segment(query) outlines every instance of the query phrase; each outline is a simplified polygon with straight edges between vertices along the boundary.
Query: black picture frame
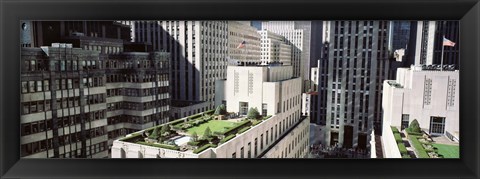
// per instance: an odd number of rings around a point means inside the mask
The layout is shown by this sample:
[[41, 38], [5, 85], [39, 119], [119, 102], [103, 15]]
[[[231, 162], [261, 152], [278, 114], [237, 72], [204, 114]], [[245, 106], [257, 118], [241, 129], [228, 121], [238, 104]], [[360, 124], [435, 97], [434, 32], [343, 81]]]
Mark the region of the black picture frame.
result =
[[[480, 4], [478, 0], [300, 0], [166, 0], [159, 1], [145, 0], [19, 0], [0, 0], [1, 44], [0, 77], [0, 178], [7, 178], [225, 178], [397, 178], [476, 178], [480, 177], [479, 152], [479, 113], [480, 29]], [[153, 20], [155, 19], [206, 20], [326, 20], [348, 19], [353, 20], [460, 20], [460, 51], [462, 61], [460, 65], [460, 130], [462, 138], [460, 145], [460, 159], [357, 159], [353, 160], [335, 159], [117, 159], [19, 159], [20, 77], [20, 20]]]

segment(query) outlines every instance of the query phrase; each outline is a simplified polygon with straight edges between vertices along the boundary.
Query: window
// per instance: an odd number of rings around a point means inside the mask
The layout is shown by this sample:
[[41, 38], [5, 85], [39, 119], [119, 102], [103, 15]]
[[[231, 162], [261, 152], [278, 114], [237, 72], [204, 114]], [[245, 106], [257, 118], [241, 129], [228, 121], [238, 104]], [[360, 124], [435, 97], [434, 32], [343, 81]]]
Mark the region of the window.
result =
[[240, 153], [240, 157], [243, 158], [244, 158], [244, 147], [241, 147]]
[[22, 82], [22, 93], [28, 93], [28, 82]]
[[236, 152], [232, 153], [232, 158], [236, 158], [236, 153], [234, 153]]
[[240, 110], [240, 115], [247, 115], [248, 111], [248, 102], [239, 102], [240, 109], [239, 112]]
[[248, 145], [248, 150], [247, 157], [250, 158], [251, 158], [251, 142], [249, 142]]
[[262, 115], [265, 116], [267, 115], [267, 105], [268, 104], [264, 103], [262, 105]]
[[445, 117], [437, 117], [431, 116], [430, 119], [430, 134], [444, 134], [445, 124]]
[[254, 143], [254, 156], [257, 156], [257, 146], [258, 142], [257, 144], [257, 138], [255, 138]]
[[408, 128], [409, 122], [409, 114], [402, 114], [401, 126], [401, 130], [404, 130], [402, 129]]

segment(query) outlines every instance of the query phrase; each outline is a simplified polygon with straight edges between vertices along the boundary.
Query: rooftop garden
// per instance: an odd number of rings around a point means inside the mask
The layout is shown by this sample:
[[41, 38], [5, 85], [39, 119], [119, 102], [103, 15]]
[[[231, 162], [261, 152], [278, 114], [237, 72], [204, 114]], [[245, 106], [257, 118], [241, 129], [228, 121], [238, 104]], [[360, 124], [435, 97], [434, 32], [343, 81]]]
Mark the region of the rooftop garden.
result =
[[445, 158], [444, 154], [439, 152], [438, 144], [434, 144], [432, 140], [427, 134], [423, 133], [423, 132], [419, 125], [418, 121], [415, 118], [410, 124], [408, 128], [405, 129], [406, 132], [411, 143], [415, 149], [417, 157], [420, 158]]
[[233, 113], [228, 113], [224, 105], [220, 105], [216, 109], [197, 114], [180, 119], [175, 120], [165, 124], [146, 129], [142, 132], [132, 134], [119, 140], [122, 141], [162, 148], [173, 150], [190, 152], [197, 154], [209, 148], [214, 148], [232, 139], [258, 124], [271, 117], [272, 116], [261, 116], [256, 108], [250, 108], [248, 112], [247, 116], [238, 116]]

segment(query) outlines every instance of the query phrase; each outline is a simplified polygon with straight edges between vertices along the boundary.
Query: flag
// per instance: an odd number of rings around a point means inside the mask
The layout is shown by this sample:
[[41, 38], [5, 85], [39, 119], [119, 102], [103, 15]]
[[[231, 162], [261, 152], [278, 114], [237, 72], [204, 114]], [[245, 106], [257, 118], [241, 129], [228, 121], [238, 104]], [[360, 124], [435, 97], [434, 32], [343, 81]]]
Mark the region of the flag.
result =
[[239, 48], [241, 48], [245, 47], [246, 42], [244, 41], [243, 41], [237, 46], [237, 50]]
[[455, 45], [455, 43], [444, 37], [443, 38], [443, 46], [447, 46], [454, 47]]

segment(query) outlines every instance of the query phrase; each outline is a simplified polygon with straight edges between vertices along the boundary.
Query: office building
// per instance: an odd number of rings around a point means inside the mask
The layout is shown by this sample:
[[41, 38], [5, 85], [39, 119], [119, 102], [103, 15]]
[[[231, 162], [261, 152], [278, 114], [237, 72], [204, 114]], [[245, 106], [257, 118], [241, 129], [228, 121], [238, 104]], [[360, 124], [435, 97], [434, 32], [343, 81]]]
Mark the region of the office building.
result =
[[[112, 150], [112, 158], [302, 158], [307, 156], [309, 143], [309, 122], [308, 117], [301, 116], [301, 79], [293, 76], [293, 70], [291, 66], [262, 66], [251, 64], [247, 66], [237, 65], [227, 66], [227, 80], [218, 80], [216, 92], [216, 105], [225, 105], [228, 113], [224, 116], [212, 115], [214, 111], [206, 111], [196, 115], [170, 122], [171, 130], [162, 142], [144, 142], [146, 136], [155, 129], [150, 129], [136, 133], [115, 141]], [[206, 142], [200, 145], [197, 143], [202, 143], [206, 140], [203, 133], [199, 140], [192, 140], [196, 136], [191, 133], [196, 128], [187, 124], [191, 123], [201, 128], [213, 121], [227, 125], [233, 125], [225, 129], [213, 129], [212, 144]], [[261, 116], [259, 119], [248, 119], [244, 117], [253, 108], [257, 108]]]
[[[22, 73], [21, 77], [22, 91], [21, 100], [22, 104], [21, 129], [21, 156], [32, 158], [102, 158], [108, 156], [109, 147], [115, 138], [140, 130], [169, 121], [169, 107], [168, 72], [169, 54], [164, 52], [134, 51], [130, 49], [143, 44], [129, 44], [130, 38], [122, 35], [125, 29], [130, 30], [123, 25], [113, 22], [103, 22], [65, 21], [45, 22], [32, 21], [26, 23], [34, 33], [31, 44], [37, 45], [56, 40], [62, 43], [54, 43], [50, 46], [35, 46], [22, 48]], [[74, 27], [81, 27], [88, 30], [81, 32]], [[95, 34], [100, 28], [102, 33]], [[89, 37], [84, 32], [91, 32]], [[69, 34], [63, 34], [58, 32], [69, 32]], [[53, 32], [42, 32], [44, 30]]]
[[325, 120], [325, 137], [322, 142], [324, 145], [351, 148], [368, 149], [370, 146], [371, 134], [375, 129], [375, 132], [381, 134], [381, 113], [382, 85], [383, 80], [388, 79], [390, 71], [390, 61], [388, 49], [389, 35], [389, 21], [329, 21], [324, 25], [325, 41], [327, 53], [323, 55], [327, 58], [319, 61], [319, 69], [328, 69], [319, 73], [327, 73], [328, 80], [324, 79], [325, 76], [319, 78], [319, 88], [324, 88], [326, 82], [326, 91], [319, 90], [319, 106], [322, 107], [322, 100], [326, 101], [326, 116], [323, 120], [322, 109], [319, 109], [320, 123]]
[[416, 119], [424, 132], [432, 136], [439, 136], [444, 135], [450, 140], [458, 143], [460, 141], [459, 124], [459, 71], [455, 69], [452, 65], [441, 72], [436, 66], [411, 66], [411, 68], [399, 68], [397, 72], [397, 76], [396, 80], [388, 80], [384, 81], [384, 95], [382, 103], [383, 111], [383, 125], [384, 135], [381, 137], [384, 144], [384, 150], [387, 157], [401, 157], [396, 143], [392, 133], [391, 126], [396, 127], [400, 130], [407, 128], [412, 121]]
[[284, 37], [269, 31], [265, 30], [258, 31], [258, 32], [261, 36], [261, 56], [260, 58], [263, 65], [272, 64], [276, 63], [284, 65], [291, 65], [291, 49], [292, 51], [291, 45], [288, 45], [285, 38]]
[[459, 51], [460, 47], [459, 40], [459, 21], [415, 21], [411, 23], [409, 43], [407, 50], [408, 54], [409, 63], [404, 65], [407, 67], [410, 65], [423, 65], [442, 64], [441, 60], [443, 43], [443, 36], [457, 44], [453, 47], [444, 47], [443, 64], [450, 65], [455, 65], [457, 70], [459, 67], [459, 57], [460, 59]]

